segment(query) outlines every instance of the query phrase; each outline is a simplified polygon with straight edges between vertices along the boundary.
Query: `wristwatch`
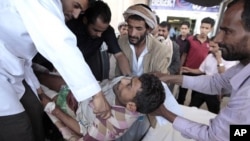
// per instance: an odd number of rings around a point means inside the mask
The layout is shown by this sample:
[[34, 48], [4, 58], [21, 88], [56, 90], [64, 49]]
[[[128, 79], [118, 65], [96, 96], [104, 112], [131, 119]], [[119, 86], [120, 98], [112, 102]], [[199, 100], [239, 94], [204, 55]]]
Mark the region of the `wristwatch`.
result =
[[225, 66], [224, 65], [223, 63], [220, 63], [216, 66], [221, 67]]

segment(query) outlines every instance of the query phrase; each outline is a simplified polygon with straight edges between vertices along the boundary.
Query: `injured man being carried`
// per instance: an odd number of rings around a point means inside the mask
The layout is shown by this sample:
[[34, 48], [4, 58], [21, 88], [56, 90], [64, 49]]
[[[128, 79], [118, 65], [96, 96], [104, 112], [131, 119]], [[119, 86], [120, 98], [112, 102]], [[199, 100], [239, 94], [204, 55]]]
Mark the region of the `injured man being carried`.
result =
[[[39, 73], [38, 78], [46, 95], [42, 95], [41, 102], [45, 106], [45, 110], [53, 122], [58, 128], [66, 140], [76, 140], [80, 139], [87, 140], [115, 140], [122, 136], [137, 119], [143, 114], [148, 114], [154, 111], [163, 103], [170, 110], [179, 115], [181, 114], [181, 110], [172, 94], [165, 83], [161, 82], [157, 77], [151, 74], [144, 74], [139, 77], [127, 77], [123, 76], [117, 77], [111, 80], [105, 80], [100, 83], [106, 99], [111, 107], [111, 117], [107, 119], [104, 119], [93, 113], [93, 106], [91, 103], [91, 99], [87, 99], [78, 103], [74, 98], [66, 84], [62, 85], [64, 82], [60, 76], [54, 75], [50, 78], [48, 78], [49, 75], [43, 75], [43, 73]], [[166, 120], [160, 117], [156, 117], [159, 124], [167, 122]], [[58, 93], [52, 90], [60, 91]]]

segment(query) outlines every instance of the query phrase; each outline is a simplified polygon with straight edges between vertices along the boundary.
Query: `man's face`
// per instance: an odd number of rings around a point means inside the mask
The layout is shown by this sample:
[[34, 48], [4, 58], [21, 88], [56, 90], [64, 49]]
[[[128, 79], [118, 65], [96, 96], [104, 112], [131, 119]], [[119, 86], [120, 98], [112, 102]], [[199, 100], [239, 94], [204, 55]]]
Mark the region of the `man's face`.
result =
[[107, 30], [107, 29], [109, 25], [109, 23], [105, 23], [98, 17], [96, 20], [95, 24], [88, 24], [88, 32], [91, 37], [91, 38], [96, 39], [94, 38], [99, 38], [101, 37], [103, 32], [106, 30]]
[[126, 77], [122, 78], [116, 85], [114, 85], [113, 89], [116, 96], [117, 101], [122, 105], [124, 106], [129, 102], [131, 102], [134, 97], [135, 97], [137, 92], [140, 91], [141, 87], [141, 82], [138, 78], [138, 77]]
[[213, 53], [213, 54], [219, 51], [219, 47], [218, 44], [213, 41], [209, 41], [209, 51]]
[[61, 0], [62, 2], [63, 8], [63, 12], [65, 17], [65, 21], [69, 21], [71, 19], [76, 18], [78, 17], [80, 13], [84, 13], [88, 7], [88, 2], [90, 1], [86, 0]]
[[243, 3], [241, 2], [242, 3], [238, 3], [227, 9], [225, 13], [221, 24], [219, 33], [217, 34], [214, 40], [215, 42], [219, 43], [219, 46], [222, 52], [222, 57], [226, 60], [232, 61], [231, 60], [249, 61], [250, 55], [250, 32], [245, 30], [243, 26], [243, 22], [241, 19], [241, 15], [243, 11]]
[[123, 27], [122, 25], [119, 31], [121, 36], [122, 35], [127, 35], [128, 33], [128, 26], [127, 25], [123, 25]]
[[212, 31], [212, 27], [211, 24], [205, 23], [201, 23], [200, 30], [200, 36], [203, 37], [207, 37], [208, 33]]
[[183, 36], [187, 36], [185, 35], [189, 34], [190, 30], [188, 26], [186, 25], [181, 25], [180, 30], [180, 34]]
[[167, 28], [168, 27], [163, 27], [159, 26], [158, 29], [158, 36], [162, 36], [166, 39], [167, 39], [169, 32]]
[[140, 20], [128, 19], [127, 24], [128, 22], [128, 36], [130, 44], [135, 45], [137, 45], [145, 41], [146, 37], [146, 36], [148, 33], [148, 28], [147, 30], [145, 21]]

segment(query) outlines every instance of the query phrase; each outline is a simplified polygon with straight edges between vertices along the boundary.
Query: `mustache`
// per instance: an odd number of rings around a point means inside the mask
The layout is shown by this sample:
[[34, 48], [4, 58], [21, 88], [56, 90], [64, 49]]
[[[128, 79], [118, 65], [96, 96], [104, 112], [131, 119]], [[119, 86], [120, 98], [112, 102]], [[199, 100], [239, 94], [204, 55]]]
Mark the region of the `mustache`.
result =
[[138, 37], [130, 36], [128, 37], [131, 39], [138, 39]]

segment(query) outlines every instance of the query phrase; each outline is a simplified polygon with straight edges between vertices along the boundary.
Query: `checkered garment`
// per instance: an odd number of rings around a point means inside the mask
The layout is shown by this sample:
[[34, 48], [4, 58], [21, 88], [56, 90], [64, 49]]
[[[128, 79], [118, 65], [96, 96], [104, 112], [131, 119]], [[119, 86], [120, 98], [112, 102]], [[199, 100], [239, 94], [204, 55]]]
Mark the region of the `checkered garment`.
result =
[[127, 130], [137, 119], [140, 115], [139, 113], [135, 112], [131, 112], [126, 109], [126, 108], [118, 106], [111, 106], [111, 112], [112, 116], [109, 119], [105, 120], [99, 117], [97, 117], [94, 121], [93, 125], [88, 129], [88, 132], [83, 138], [84, 141], [97, 141], [95, 140], [104, 141], [108, 141], [117, 139], [124, 134]]

